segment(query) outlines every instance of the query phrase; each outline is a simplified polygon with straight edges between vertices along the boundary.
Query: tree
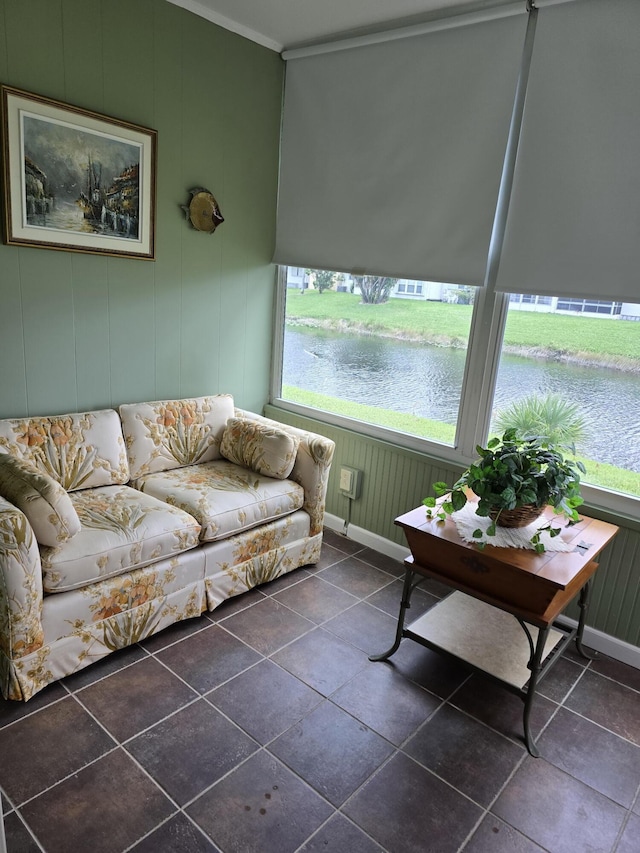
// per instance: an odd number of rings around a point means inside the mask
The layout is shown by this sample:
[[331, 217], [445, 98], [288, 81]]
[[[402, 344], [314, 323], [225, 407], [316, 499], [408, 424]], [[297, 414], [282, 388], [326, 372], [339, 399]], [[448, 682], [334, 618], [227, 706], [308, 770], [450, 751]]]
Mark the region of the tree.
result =
[[373, 276], [354, 276], [356, 286], [359, 287], [362, 297], [362, 302], [366, 304], [379, 304], [387, 302], [391, 291], [398, 279], [394, 278]]
[[458, 286], [456, 289], [456, 304], [473, 305], [474, 303], [477, 287], [467, 286]]
[[313, 275], [314, 288], [321, 294], [325, 290], [331, 290], [334, 284], [336, 277], [336, 273], [331, 271], [321, 270], [308, 270], [307, 272]]

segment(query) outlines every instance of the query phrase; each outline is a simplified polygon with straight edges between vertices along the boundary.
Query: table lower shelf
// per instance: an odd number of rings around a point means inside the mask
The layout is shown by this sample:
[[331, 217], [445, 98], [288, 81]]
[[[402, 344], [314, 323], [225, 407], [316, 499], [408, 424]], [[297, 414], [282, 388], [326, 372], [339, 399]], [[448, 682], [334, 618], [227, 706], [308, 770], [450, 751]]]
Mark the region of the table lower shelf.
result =
[[511, 605], [484, 601], [484, 594], [458, 588], [407, 627], [405, 621], [413, 590], [427, 577], [437, 576], [436, 571], [415, 564], [412, 558], [405, 559], [405, 575], [394, 644], [382, 653], [370, 655], [369, 660], [376, 662], [387, 661], [396, 653], [403, 638], [410, 639], [460, 662], [477, 671], [524, 699], [523, 725], [525, 745], [532, 756], [540, 755], [529, 727], [532, 705], [539, 682], [558, 661], [570, 643], [575, 642], [578, 653], [589, 658], [581, 645], [589, 598], [589, 576], [582, 587], [572, 590], [572, 596], [579, 594], [580, 617], [576, 628], [568, 628], [556, 621], [544, 620], [536, 616], [529, 622], [531, 608], [517, 609]]
[[[531, 671], [528, 667], [531, 655], [530, 645], [520, 624], [512, 615], [456, 590], [404, 629], [406, 637], [427, 643], [457, 657], [480, 670], [519, 690], [523, 689], [531, 677]], [[543, 662], [564, 638], [566, 634], [551, 628], [543, 653]], [[537, 641], [538, 629], [527, 623], [534, 645]]]

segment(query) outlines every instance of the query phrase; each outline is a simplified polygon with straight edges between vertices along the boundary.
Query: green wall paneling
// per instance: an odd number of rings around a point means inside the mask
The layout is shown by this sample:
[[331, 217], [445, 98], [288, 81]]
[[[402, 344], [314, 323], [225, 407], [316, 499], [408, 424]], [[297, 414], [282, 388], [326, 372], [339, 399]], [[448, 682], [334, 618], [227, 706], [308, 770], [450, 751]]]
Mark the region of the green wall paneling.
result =
[[[226, 34], [214, 27], [203, 27], [201, 19], [190, 13], [183, 17], [182, 35], [182, 57], [184, 78], [190, 82], [182, 91], [181, 112], [183, 163], [182, 179], [183, 185], [181, 203], [187, 203], [187, 190], [201, 185], [212, 191], [224, 210], [224, 163], [223, 140], [227, 131], [221, 119], [223, 88], [230, 84], [231, 70], [226, 59]], [[187, 394], [194, 393], [196, 388], [205, 387], [211, 392], [219, 388], [219, 350], [218, 341], [221, 325], [221, 254], [224, 237], [222, 230], [212, 235], [197, 232], [184, 221], [181, 228], [183, 276], [190, 281], [188, 307], [183, 305], [182, 326], [182, 382]]]
[[20, 282], [20, 253], [14, 248], [0, 244], [0, 320], [2, 348], [2, 355], [0, 359], [0, 417], [6, 417], [18, 412], [24, 412], [27, 408], [26, 373], [22, 294], [20, 286], [11, 286], [11, 283]]
[[61, 99], [69, 103], [98, 112], [105, 113], [103, 84], [105, 45], [101, 23], [98, 29], [95, 23], [101, 21], [101, 0], [63, 0], [61, 8], [61, 19], [63, 30], [64, 91], [61, 95]]
[[166, 2], [154, 5], [154, 63], [156, 84], [154, 94], [154, 126], [158, 133], [156, 240], [155, 286], [156, 384], [156, 397], [161, 400], [175, 395], [174, 388], [181, 388], [182, 311], [183, 295], [182, 268], [182, 241], [186, 222], [180, 205], [185, 203], [187, 196], [182, 173], [183, 169], [182, 138], [184, 132], [182, 122], [183, 60], [182, 23], [185, 18], [183, 10]]
[[[155, 264], [135, 259], [110, 258], [108, 264], [110, 319], [110, 334], [111, 392], [114, 404], [156, 397]], [[101, 33], [103, 45], [102, 68], [102, 82], [105, 114], [154, 128], [155, 74], [153, 0], [112, 0], [107, 4], [101, 4]]]
[[[263, 389], [268, 388], [272, 329], [272, 309], [276, 270], [267, 263], [271, 259], [275, 234], [276, 174], [262, 168], [259, 159], [246, 157], [233, 143], [233, 138], [254, 138], [260, 126], [270, 126], [270, 132], [265, 137], [263, 156], [278, 158], [279, 120], [280, 105], [277, 99], [282, 73], [282, 62], [278, 56], [237, 36], [232, 45], [238, 66], [239, 80], [238, 95], [229, 90], [224, 92], [223, 117], [229, 131], [225, 136], [225, 197], [222, 211], [226, 219], [220, 230], [222, 238], [222, 269], [225, 286], [222, 292], [222, 308], [224, 316], [231, 317], [231, 322], [222, 326], [219, 343], [221, 352], [221, 384], [231, 383], [239, 405], [261, 410], [267, 398]], [[235, 285], [229, 286], [229, 276], [234, 278]], [[260, 357], [265, 350], [270, 351], [267, 358]]]
[[222, 259], [221, 313], [227, 320], [221, 327], [218, 341], [219, 351], [219, 381], [221, 387], [233, 389], [234, 397], [240, 406], [244, 396], [246, 361], [244, 355], [244, 348], [237, 345], [245, 341], [247, 334], [247, 314], [250, 309], [249, 298], [248, 273], [242, 262], [242, 250], [235, 237], [226, 234]]
[[8, 39], [6, 18], [5, 9], [6, 11], [7, 0], [0, 0], [0, 82], [6, 82], [8, 78]]
[[[18, 248], [20, 267], [26, 373], [27, 401], [30, 412], [37, 414], [50, 414], [76, 410], [77, 405], [75, 341], [71, 254], [66, 252], [23, 248]], [[50, 322], [53, 316], [57, 322]]]
[[[612, 543], [603, 553], [599, 561], [600, 565], [594, 581], [588, 622], [600, 630], [622, 638], [635, 645], [640, 645], [640, 563], [639, 559], [640, 543], [640, 533], [621, 526], [620, 531]], [[577, 618], [577, 611], [574, 607], [573, 615]]]
[[[186, 395], [197, 394], [200, 388], [209, 393], [215, 392], [219, 387], [219, 349], [218, 342], [221, 321], [220, 306], [220, 278], [217, 265], [213, 259], [202, 255], [198, 246], [190, 252], [186, 247], [183, 251], [188, 256], [183, 263], [183, 275], [189, 279], [188, 302], [183, 303], [181, 338], [182, 342], [181, 363], [181, 385]], [[219, 246], [216, 250], [210, 242], [210, 246], [214, 255], [219, 254]], [[197, 233], [198, 241], [206, 240], [205, 235]]]
[[154, 127], [154, 117], [153, 113], [155, 84], [154, 75], [154, 35], [153, 16], [154, 0], [110, 0], [107, 4], [103, 0], [101, 7], [100, 25], [103, 48], [102, 59], [102, 85], [104, 93], [104, 113], [148, 127]]
[[[392, 522], [397, 515], [419, 505], [423, 497], [430, 493], [431, 485], [436, 480], [450, 480], [460, 474], [459, 470], [444, 466], [425, 455], [408, 450], [269, 405], [265, 409], [266, 415], [280, 421], [323, 434], [336, 441], [336, 453], [330, 476], [327, 500], [327, 511], [344, 519], [347, 511], [347, 499], [340, 495], [338, 488], [339, 468], [342, 463], [364, 471], [362, 497], [352, 503], [351, 523], [392, 541], [406, 545], [402, 532]], [[640, 530], [637, 523], [614, 518], [611, 514], [589, 509], [590, 514], [619, 525], [620, 532], [599, 558], [600, 567], [593, 581], [588, 623], [592, 627], [633, 645], [640, 645]], [[567, 611], [568, 616], [577, 619], [579, 610], [574, 603]]]
[[[268, 388], [270, 383], [273, 334], [273, 294], [276, 281], [276, 272], [273, 267], [265, 264], [261, 267], [253, 266], [249, 268], [249, 278], [248, 282], [249, 302], [251, 306], [250, 321], [244, 343], [243, 359], [246, 366], [244, 391], [240, 401], [240, 405], [254, 411], [261, 411], [268, 397], [264, 395], [264, 388]], [[261, 356], [266, 352], [266, 358]]]
[[[274, 230], [282, 72], [281, 57], [163, 0], [30, 0], [21, 3], [0, 0], [0, 72], [4, 82], [158, 130], [156, 262], [0, 246], [0, 335], [10, 351], [0, 367], [0, 415], [15, 416], [117, 405], [128, 400], [155, 399], [231, 391], [242, 405], [262, 406], [268, 396], [274, 268], [270, 265]], [[215, 236], [194, 232], [179, 207], [187, 201], [187, 189], [202, 183], [217, 195], [227, 220]]]
[[70, 254], [72, 268], [77, 398], [79, 410], [89, 410], [112, 404], [110, 359], [110, 328], [108, 270], [109, 259], [78, 253]]
[[108, 258], [108, 280], [110, 325], [109, 354], [111, 369], [111, 390], [113, 403], [140, 401], [147, 398], [150, 391], [155, 392], [154, 268], [151, 262], [122, 258]]
[[231, 132], [226, 138], [227, 184], [234, 189], [229, 198], [229, 214], [232, 220], [238, 222], [240, 233], [250, 238], [247, 245], [256, 258], [270, 261], [273, 253], [275, 236], [275, 195], [277, 191], [277, 174], [263, 168], [259, 158], [247, 158], [242, 150], [232, 143], [234, 138], [254, 138], [260, 127], [268, 127], [269, 131], [264, 136], [263, 155], [269, 158], [278, 156], [280, 121], [280, 88], [284, 66], [278, 55], [236, 36], [234, 44], [234, 53], [239, 60], [238, 71], [241, 84], [237, 95], [230, 91], [224, 92], [224, 115]]
[[2, 82], [46, 96], [63, 99], [64, 85], [64, 47], [62, 31], [62, 12], [59, 0], [15, 0], [5, 3], [5, 14], [7, 62], [7, 75]]

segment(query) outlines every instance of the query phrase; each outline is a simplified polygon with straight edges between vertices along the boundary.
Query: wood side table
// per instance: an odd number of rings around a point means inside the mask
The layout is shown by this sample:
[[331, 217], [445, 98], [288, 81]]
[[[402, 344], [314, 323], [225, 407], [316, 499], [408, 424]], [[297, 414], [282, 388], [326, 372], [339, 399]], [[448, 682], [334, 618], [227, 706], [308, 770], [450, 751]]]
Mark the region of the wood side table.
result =
[[[586, 517], [570, 526], [549, 507], [544, 514], [557, 526], [564, 527], [559, 538], [572, 546], [572, 551], [536, 553], [532, 550], [486, 546], [482, 549], [461, 539], [452, 518], [443, 521], [427, 518], [425, 507], [419, 507], [397, 518], [394, 522], [403, 528], [412, 556], [405, 560], [405, 576], [394, 644], [384, 653], [370, 656], [371, 661], [385, 661], [394, 654], [403, 638], [408, 638], [462, 662], [472, 669], [483, 673], [521, 697], [524, 702], [523, 723], [525, 744], [531, 755], [539, 754], [530, 729], [530, 717], [537, 684], [573, 640], [581, 656], [589, 658], [581, 645], [588, 607], [590, 581], [598, 567], [597, 556], [618, 532], [618, 526]], [[406, 628], [405, 619], [413, 590], [426, 578], [435, 578], [455, 591]], [[572, 629], [557, 622], [557, 617], [577, 595], [579, 599], [580, 616], [577, 626]]]

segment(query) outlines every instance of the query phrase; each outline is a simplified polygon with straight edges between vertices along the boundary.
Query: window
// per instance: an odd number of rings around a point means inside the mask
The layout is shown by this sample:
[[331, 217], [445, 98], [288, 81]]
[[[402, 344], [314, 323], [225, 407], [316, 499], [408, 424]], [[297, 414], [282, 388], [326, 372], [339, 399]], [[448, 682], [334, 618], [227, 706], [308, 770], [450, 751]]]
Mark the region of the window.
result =
[[[427, 452], [466, 464], [475, 456], [474, 446], [511, 425], [520, 427], [541, 411], [552, 427], [566, 426], [565, 438], [554, 432], [553, 439], [573, 442], [588, 471], [584, 482], [604, 490], [594, 494], [598, 505], [635, 514], [638, 505], [627, 502], [640, 496], [640, 305], [602, 300], [577, 300], [543, 296], [528, 299], [525, 294], [497, 294], [498, 308], [487, 294], [476, 300], [477, 289], [430, 282], [419, 283], [427, 300], [413, 281], [414, 294], [402, 292], [394, 279], [376, 279], [382, 302], [364, 303], [371, 283], [353, 276], [313, 271], [307, 274], [308, 290], [285, 287], [285, 316], [280, 401], [313, 409], [317, 417], [335, 416], [353, 428], [425, 450], [423, 442], [437, 442]], [[493, 328], [484, 350], [470, 334], [473, 310], [480, 311], [474, 328]], [[488, 314], [501, 310], [499, 304], [507, 305], [503, 334], [500, 323], [489, 322]], [[492, 398], [487, 397], [492, 386], [489, 373], [495, 363], [496, 379]]]
[[587, 467], [586, 482], [625, 494], [640, 496], [640, 384], [637, 377], [640, 366], [640, 326], [632, 320], [619, 319], [622, 312], [633, 313], [634, 306], [602, 301], [553, 298], [557, 310], [539, 314], [533, 304], [528, 312], [512, 295], [509, 304], [492, 411], [492, 433], [510, 425], [544, 431], [544, 423], [554, 431], [553, 438], [575, 443], [577, 454]]
[[586, 314], [617, 315], [621, 314], [622, 303], [608, 301], [572, 298], [558, 298], [557, 303], [557, 309], [560, 311], [568, 311]]
[[[382, 121], [378, 106], [408, 107], [408, 127], [416, 113], [414, 91], [395, 75], [396, 88], [380, 99], [390, 77], [374, 46], [361, 53], [297, 56], [288, 79], [276, 258], [282, 262], [323, 264], [418, 277], [427, 276], [467, 283], [465, 287], [403, 279], [381, 306], [362, 305], [354, 277], [348, 293], [321, 293], [322, 272], [308, 294], [288, 290], [283, 348], [286, 363], [275, 379], [276, 397], [329, 413], [328, 420], [354, 419], [344, 425], [433, 454], [439, 459], [466, 465], [509, 410], [528, 401], [553, 409], [555, 399], [572, 408], [581, 428], [576, 443], [588, 469], [587, 481], [601, 488], [584, 492], [595, 505], [640, 518], [640, 406], [637, 389], [640, 370], [640, 305], [637, 286], [640, 246], [635, 229], [640, 203], [635, 182], [637, 151], [629, 141], [637, 137], [638, 114], [627, 108], [640, 80], [634, 45], [640, 5], [632, 0], [610, 0], [606, 3], [553, 3], [551, 8], [528, 16], [524, 48], [518, 55], [521, 85], [513, 91], [511, 71], [501, 71], [485, 90], [495, 95], [508, 78], [509, 133], [505, 146], [492, 116], [482, 151], [505, 157], [497, 167], [472, 164], [467, 150], [438, 145], [442, 139], [473, 140], [475, 154], [477, 134], [443, 133], [427, 100], [418, 113], [425, 131], [407, 134], [421, 143], [415, 158], [402, 157], [405, 179], [375, 166], [389, 160], [377, 146], [367, 146], [376, 159], [362, 170], [362, 140], [382, 139], [396, 145], [398, 121]], [[448, 75], [429, 74], [427, 67], [420, 78], [438, 85], [426, 87], [457, 121], [479, 105], [482, 120], [492, 115], [484, 99], [449, 87]], [[423, 50], [422, 41], [407, 40], [420, 54], [406, 62], [407, 44], [401, 45], [403, 63], [414, 79], [423, 59], [442, 62], [440, 53]], [[351, 223], [369, 223], [372, 198], [398, 200], [397, 212], [375, 219], [376, 227], [350, 228]], [[468, 28], [453, 66], [454, 73], [466, 68], [480, 32]], [[307, 368], [293, 337], [309, 333], [317, 336], [307, 354], [314, 362]], [[437, 354], [438, 347], [447, 353], [433, 370], [422, 365], [423, 353]], [[496, 34], [495, 45], [522, 44], [514, 34]], [[353, 176], [392, 174], [392, 186]], [[336, 125], [333, 91], [345, 94]], [[381, 239], [388, 218], [404, 226]], [[412, 390], [398, 383], [400, 375], [418, 377]], [[332, 350], [312, 347], [323, 338], [332, 338]], [[435, 195], [430, 189], [434, 174], [445, 190]], [[456, 191], [471, 186], [473, 205]], [[502, 174], [495, 208], [497, 184], [483, 178]], [[443, 51], [449, 42], [439, 36], [432, 44]], [[398, 185], [411, 188], [410, 204]], [[301, 216], [300, 199], [308, 206]]]
[[[455, 438], [473, 307], [466, 288], [429, 282], [429, 301], [422, 299], [423, 284], [375, 276], [344, 276], [350, 287], [338, 288], [339, 275], [317, 270], [309, 274], [310, 286], [306, 292], [287, 286], [282, 367], [282, 399], [412, 435], [426, 438], [453, 446]], [[292, 270], [288, 267], [287, 280], [292, 280]]]
[[510, 296], [510, 301], [513, 306], [520, 304], [525, 305], [552, 306], [554, 301], [552, 297], [548, 296], [527, 294], [512, 294]]

